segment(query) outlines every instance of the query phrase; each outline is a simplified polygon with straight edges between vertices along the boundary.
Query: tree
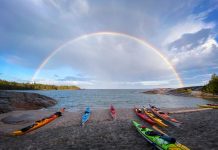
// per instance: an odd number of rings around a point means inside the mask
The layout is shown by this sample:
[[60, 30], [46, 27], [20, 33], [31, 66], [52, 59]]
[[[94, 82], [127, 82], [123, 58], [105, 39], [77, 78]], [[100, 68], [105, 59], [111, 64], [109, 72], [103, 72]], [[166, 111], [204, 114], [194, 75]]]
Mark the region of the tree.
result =
[[41, 84], [33, 83], [35, 84], [25, 83], [9, 82], [10, 81], [2, 80], [0, 78], [0, 90], [66, 90], [64, 89], [76, 90], [80, 89], [79, 87], [75, 86], [63, 86], [49, 85]]
[[211, 79], [208, 84], [203, 87], [203, 91], [206, 92], [214, 94], [218, 94], [218, 76], [215, 74], [214, 73], [211, 77]]

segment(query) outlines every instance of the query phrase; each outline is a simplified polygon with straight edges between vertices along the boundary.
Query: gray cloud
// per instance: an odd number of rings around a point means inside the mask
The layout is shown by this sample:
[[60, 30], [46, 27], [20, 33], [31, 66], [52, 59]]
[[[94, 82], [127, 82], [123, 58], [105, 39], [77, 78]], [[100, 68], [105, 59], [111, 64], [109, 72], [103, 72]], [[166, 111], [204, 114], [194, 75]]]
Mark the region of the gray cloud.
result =
[[170, 44], [171, 54], [171, 56], [172, 60], [179, 70], [188, 70], [192, 69], [199, 68], [207, 70], [212, 67], [217, 66], [218, 62], [217, 58], [218, 56], [218, 43], [216, 42], [214, 34], [211, 33], [211, 30], [207, 29], [202, 29], [202, 30], [195, 33], [190, 34], [186, 34], [176, 41]]
[[54, 77], [57, 78], [60, 76], [56, 74], [55, 75], [54, 73]]
[[[27, 67], [34, 69], [55, 49], [67, 41], [84, 34], [95, 32], [104, 31], [123, 32], [140, 38], [149, 42], [158, 48], [173, 61], [175, 65], [179, 70], [190, 69], [201, 66], [204, 62], [209, 66], [213, 65], [217, 62], [216, 45], [210, 49], [206, 55], [202, 53], [202, 44], [208, 43], [208, 39], [211, 39], [211, 33], [215, 24], [203, 21], [211, 11], [205, 11], [193, 14], [195, 9], [200, 6], [201, 2], [192, 0], [176, 1], [164, 1], [160, 0], [156, 1], [151, 0], [143, 1], [92, 1], [80, 0], [70, 1], [40, 0], [36, 1], [26, 0], [12, 1], [2, 0], [0, 7], [0, 53], [5, 62], [23, 67]], [[113, 39], [104, 39], [105, 41], [96, 42], [96, 39], [92, 39], [86, 40], [81, 43], [76, 43], [67, 48], [53, 58], [53, 65], [51, 62], [46, 66], [45, 70], [59, 69], [65, 66], [77, 72], [84, 74], [88, 74], [93, 79], [113, 81], [123, 81], [140, 82], [152, 80], [169, 80], [174, 78], [161, 59], [156, 56], [151, 52], [130, 41], [126, 42], [115, 38]], [[171, 39], [171, 43], [165, 47], [164, 42], [167, 39]], [[173, 49], [179, 50], [178, 54], [173, 52]], [[215, 5], [212, 0], [209, 7]], [[64, 75], [55, 78], [64, 79]], [[202, 57], [196, 55], [201, 53]], [[191, 60], [195, 60], [193, 64]]]
[[181, 35], [183, 36], [179, 39], [169, 44], [169, 50], [174, 51], [179, 51], [179, 52], [183, 51], [187, 51], [191, 50], [196, 47], [206, 42], [206, 41], [209, 37], [211, 34], [211, 29], [203, 29], [195, 33], [190, 34], [192, 33]]
[[[137, 37], [144, 38], [156, 45], [166, 36], [168, 29], [171, 25], [170, 20], [175, 20], [184, 18], [189, 13], [195, 5], [190, 5], [190, 1], [182, 1], [175, 5], [171, 2], [155, 1], [138, 1], [137, 3], [129, 1], [128, 3], [121, 1], [106, 1], [102, 2], [92, 1], [93, 2], [76, 0], [77, 1], [64, 1], [46, 0], [32, 1], [28, 0], [12, 1], [2, 0], [0, 7], [0, 35], [5, 35], [0, 37], [0, 45], [1, 53], [5, 54], [5, 58], [9, 55], [16, 55], [21, 58], [23, 57], [26, 64], [31, 67], [35, 67], [54, 49], [63, 43], [71, 39], [83, 34], [100, 31], [110, 31], [127, 33]], [[174, 8], [169, 9], [173, 4]], [[166, 17], [162, 17], [164, 13]]]
[[58, 81], [89, 81], [90, 79], [86, 77], [78, 76], [66, 76], [63, 78], [58, 79]]

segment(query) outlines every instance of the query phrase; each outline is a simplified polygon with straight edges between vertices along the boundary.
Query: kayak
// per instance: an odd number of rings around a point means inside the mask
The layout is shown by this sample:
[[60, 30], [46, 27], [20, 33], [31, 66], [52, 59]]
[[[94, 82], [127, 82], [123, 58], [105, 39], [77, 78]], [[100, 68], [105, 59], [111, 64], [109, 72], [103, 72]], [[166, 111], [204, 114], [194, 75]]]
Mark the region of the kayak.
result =
[[152, 125], [157, 124], [155, 122], [144, 113], [143, 114], [142, 109], [136, 108], [134, 108], [134, 110], [137, 116], [138, 116], [145, 121]]
[[218, 104], [207, 104], [205, 105], [199, 105], [199, 107], [205, 108], [209, 108], [218, 109]]
[[158, 108], [154, 106], [150, 105], [151, 111], [156, 115], [162, 119], [175, 126], [179, 126], [179, 125], [183, 123], [179, 121], [173, 118], [172, 118], [166, 113], [162, 111]]
[[12, 135], [16, 136], [23, 135], [39, 128], [51, 122], [61, 116], [65, 109], [64, 108], [62, 109], [58, 112], [55, 113], [50, 116], [37, 121], [35, 121], [35, 123], [29, 126], [23, 128], [19, 130], [17, 130], [13, 132], [12, 131]]
[[176, 143], [176, 139], [168, 136], [169, 135], [164, 135], [158, 132], [144, 126], [143, 126], [135, 121], [132, 121], [133, 124], [136, 128], [139, 133], [150, 143], [158, 149], [161, 150], [190, 150], [190, 149], [183, 145], [177, 142]]
[[113, 105], [111, 105], [110, 109], [110, 113], [113, 119], [116, 119], [116, 111]]
[[82, 117], [82, 125], [83, 125], [89, 120], [91, 113], [91, 111], [89, 107], [87, 107]]
[[206, 105], [213, 106], [218, 106], [218, 104], [208, 104]]
[[155, 122], [157, 122], [155, 123], [162, 127], [167, 127], [169, 126], [165, 124], [162, 120], [158, 118], [148, 109], [144, 108], [144, 111], [147, 116], [148, 114], [148, 118], [149, 117]]

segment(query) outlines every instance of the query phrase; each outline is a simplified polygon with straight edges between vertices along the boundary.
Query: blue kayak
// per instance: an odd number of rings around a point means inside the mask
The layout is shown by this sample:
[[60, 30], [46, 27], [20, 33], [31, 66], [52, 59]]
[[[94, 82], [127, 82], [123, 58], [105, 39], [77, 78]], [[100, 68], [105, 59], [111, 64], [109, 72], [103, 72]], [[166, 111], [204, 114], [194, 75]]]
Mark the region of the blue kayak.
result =
[[82, 125], [83, 125], [89, 120], [91, 113], [91, 111], [89, 107], [87, 107], [82, 117]]

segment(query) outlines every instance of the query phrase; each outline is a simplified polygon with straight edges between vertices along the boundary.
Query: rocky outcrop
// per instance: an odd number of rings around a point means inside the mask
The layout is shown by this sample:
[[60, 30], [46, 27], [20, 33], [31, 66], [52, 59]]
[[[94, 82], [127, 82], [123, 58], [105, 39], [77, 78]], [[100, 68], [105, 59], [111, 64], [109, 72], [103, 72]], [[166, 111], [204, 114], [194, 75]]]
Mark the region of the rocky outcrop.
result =
[[209, 99], [218, 99], [218, 95], [209, 93], [202, 92], [202, 90], [203, 86], [195, 86], [191, 87], [186, 87], [174, 89], [166, 88], [164, 88], [149, 90], [142, 93], [149, 94], [162, 94], [169, 95], [180, 96], [195, 97]]
[[34, 93], [17, 92], [1, 91], [0, 92], [0, 113], [4, 113], [16, 110], [28, 110], [39, 109], [49, 107], [54, 105], [58, 102], [57, 101], [49, 97]]
[[156, 89], [148, 90], [142, 93], [149, 94], [165, 94], [172, 89], [168, 88], [159, 88], [161, 89]]

